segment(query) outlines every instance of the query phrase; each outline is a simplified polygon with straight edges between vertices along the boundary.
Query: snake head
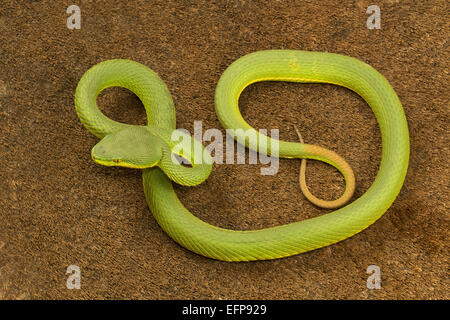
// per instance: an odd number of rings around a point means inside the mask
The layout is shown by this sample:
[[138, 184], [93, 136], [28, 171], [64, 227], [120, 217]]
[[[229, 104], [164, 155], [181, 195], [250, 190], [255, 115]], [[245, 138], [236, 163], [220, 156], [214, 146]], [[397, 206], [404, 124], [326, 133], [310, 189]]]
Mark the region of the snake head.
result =
[[107, 166], [116, 166], [142, 169], [152, 167], [158, 164], [162, 158], [163, 146], [164, 142], [159, 138], [151, 134], [145, 127], [139, 126], [133, 126], [111, 133], [106, 136], [92, 148], [91, 156], [96, 163]]

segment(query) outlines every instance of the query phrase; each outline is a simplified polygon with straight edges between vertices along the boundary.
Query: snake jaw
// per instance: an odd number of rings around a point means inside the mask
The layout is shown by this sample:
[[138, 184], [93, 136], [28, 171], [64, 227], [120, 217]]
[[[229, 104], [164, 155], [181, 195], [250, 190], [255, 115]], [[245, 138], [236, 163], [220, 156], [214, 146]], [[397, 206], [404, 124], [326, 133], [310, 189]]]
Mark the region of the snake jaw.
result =
[[146, 164], [144, 165], [140, 165], [124, 161], [120, 159], [116, 159], [110, 160], [102, 159], [92, 153], [92, 158], [94, 162], [101, 165], [110, 167], [114, 166], [121, 167], [136, 169], [144, 169], [153, 167], [159, 164], [159, 160], [153, 163]]
[[114, 158], [101, 156], [101, 151], [96, 150], [102, 147], [97, 145], [92, 148], [91, 155], [91, 159], [98, 164], [105, 166], [111, 167], [115, 166], [118, 167], [122, 167], [136, 169], [144, 169], [153, 167], [159, 164], [160, 160], [161, 159], [157, 159], [151, 162], [147, 162], [144, 164], [135, 163], [119, 158]]

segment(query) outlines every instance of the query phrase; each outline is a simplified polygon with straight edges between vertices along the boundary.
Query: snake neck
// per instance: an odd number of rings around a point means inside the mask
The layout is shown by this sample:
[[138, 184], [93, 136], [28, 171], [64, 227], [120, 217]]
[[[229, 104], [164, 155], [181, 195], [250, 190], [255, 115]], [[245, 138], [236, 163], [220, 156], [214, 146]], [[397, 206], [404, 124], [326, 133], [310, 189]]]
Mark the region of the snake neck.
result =
[[199, 184], [206, 180], [210, 174], [212, 169], [212, 164], [204, 161], [199, 163], [190, 162], [190, 166], [186, 166], [178, 161], [175, 155], [167, 145], [163, 150], [163, 155], [161, 160], [158, 165], [167, 176], [173, 181], [181, 185], [188, 186], [194, 186]]

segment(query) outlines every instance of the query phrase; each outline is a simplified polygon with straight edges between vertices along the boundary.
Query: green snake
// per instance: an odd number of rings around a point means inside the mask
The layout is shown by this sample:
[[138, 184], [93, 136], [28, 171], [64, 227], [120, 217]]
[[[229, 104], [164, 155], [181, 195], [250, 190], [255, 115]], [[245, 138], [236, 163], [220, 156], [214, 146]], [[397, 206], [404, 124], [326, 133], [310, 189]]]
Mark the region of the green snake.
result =
[[[102, 62], [94, 66], [83, 75], [76, 89], [75, 98], [76, 111], [81, 121], [88, 130], [102, 140], [93, 147], [91, 154], [94, 161], [102, 165], [127, 167], [143, 169], [143, 182], [145, 197], [150, 209], [158, 223], [166, 233], [182, 246], [203, 256], [226, 261], [245, 261], [281, 258], [327, 246], [350, 237], [371, 225], [388, 209], [400, 191], [406, 175], [409, 159], [409, 138], [407, 122], [400, 100], [386, 79], [369, 65], [356, 59], [338, 54], [289, 50], [270, 50], [254, 52], [239, 58], [224, 71], [217, 85], [215, 95], [215, 110], [220, 122], [225, 129], [236, 129], [236, 139], [243, 139], [247, 148], [273, 156], [276, 150], [269, 146], [278, 146], [278, 156], [284, 158], [301, 158], [300, 183], [301, 189], [307, 198], [317, 205], [329, 208], [341, 207], [352, 196], [355, 186], [354, 175], [349, 165], [336, 153], [321, 147], [300, 142], [274, 141], [252, 128], [243, 118], [239, 110], [238, 101], [241, 92], [250, 84], [261, 81], [282, 81], [312, 83], [328, 83], [343, 86], [359, 94], [370, 106], [378, 122], [382, 140], [382, 158], [376, 178], [368, 190], [360, 197], [348, 205], [324, 215], [293, 223], [257, 230], [240, 231], [221, 228], [206, 223], [187, 210], [179, 200], [173, 188], [171, 181], [184, 185], [197, 185], [208, 177], [212, 168], [211, 158], [200, 142], [176, 129], [175, 109], [169, 90], [157, 74], [144, 65], [128, 60], [111, 60]], [[148, 126], [140, 126], [121, 123], [108, 118], [98, 109], [97, 98], [101, 90], [112, 86], [121, 86], [135, 93], [141, 100], [146, 110]], [[305, 158], [323, 161], [337, 168], [342, 174], [346, 183], [344, 194], [336, 201], [324, 201], [316, 198], [309, 192], [305, 182]], [[203, 161], [195, 161], [195, 147], [203, 152]], [[191, 165], [184, 165], [174, 159], [176, 154], [187, 160]], [[248, 135], [238, 136], [246, 130], [253, 132], [257, 138], [251, 140]], [[182, 152], [174, 151], [176, 144], [183, 144]], [[261, 139], [265, 139], [268, 148], [262, 148]], [[178, 140], [173, 138], [176, 131]]]

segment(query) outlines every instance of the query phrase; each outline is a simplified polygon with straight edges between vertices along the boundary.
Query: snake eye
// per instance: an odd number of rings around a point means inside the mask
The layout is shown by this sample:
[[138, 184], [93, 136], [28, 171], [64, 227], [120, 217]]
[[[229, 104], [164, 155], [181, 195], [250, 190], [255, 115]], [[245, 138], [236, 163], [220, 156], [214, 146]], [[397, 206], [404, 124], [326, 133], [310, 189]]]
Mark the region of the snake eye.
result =
[[122, 161], [119, 159], [114, 159], [113, 161], [116, 163], [120, 163]]

